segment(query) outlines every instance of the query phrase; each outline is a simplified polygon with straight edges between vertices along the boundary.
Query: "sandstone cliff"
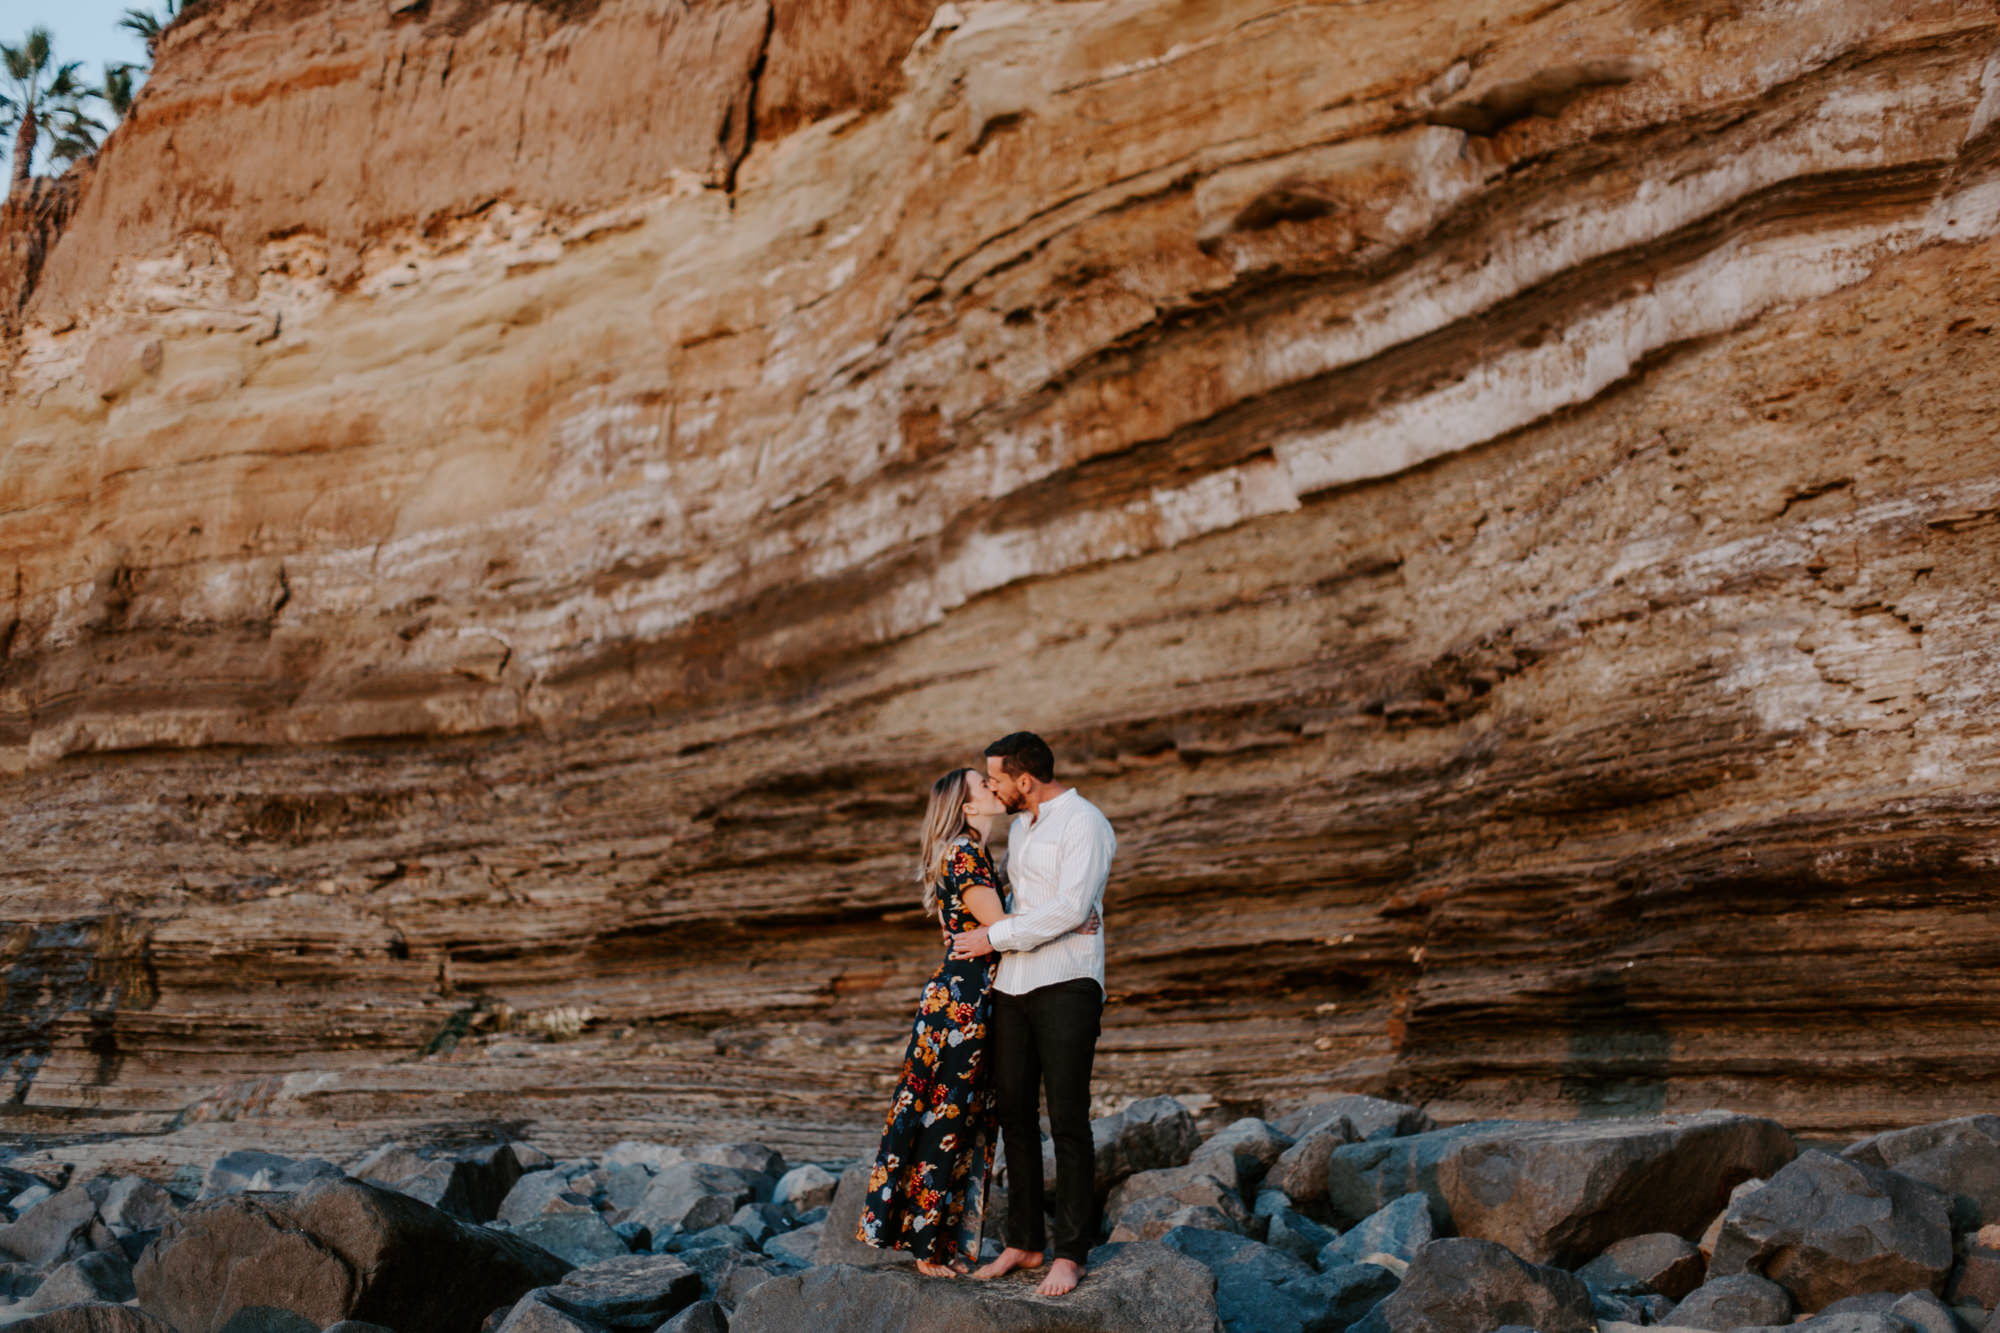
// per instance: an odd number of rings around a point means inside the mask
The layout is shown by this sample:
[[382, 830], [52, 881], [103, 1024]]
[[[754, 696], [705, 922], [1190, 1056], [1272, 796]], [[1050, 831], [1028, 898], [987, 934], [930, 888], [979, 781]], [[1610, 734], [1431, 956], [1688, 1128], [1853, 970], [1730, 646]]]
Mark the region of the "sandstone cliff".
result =
[[[1805, 1128], [1902, 1123], [1988, 1105], [1997, 794], [1990, 709], [2000, 532], [1994, 327], [2000, 324], [2000, 19], [1972, 3], [1140, 0], [926, 5], [745, 0], [207, 0], [171, 31], [146, 94], [80, 185], [54, 240], [10, 241], [0, 492], [0, 717], [7, 1091], [20, 1129], [265, 1126], [275, 1138], [401, 1121], [750, 1125], [786, 1149], [866, 1139], [915, 985], [935, 951], [905, 878], [920, 785], [1000, 730], [1033, 725], [1121, 831], [1107, 925], [1115, 999], [1098, 1075], [1105, 1098], [1196, 1088], [1275, 1107], [1326, 1085], [1398, 1092], [1440, 1115], [1737, 1106]], [[597, 1018], [570, 1043], [500, 1033], [564, 1005]]]

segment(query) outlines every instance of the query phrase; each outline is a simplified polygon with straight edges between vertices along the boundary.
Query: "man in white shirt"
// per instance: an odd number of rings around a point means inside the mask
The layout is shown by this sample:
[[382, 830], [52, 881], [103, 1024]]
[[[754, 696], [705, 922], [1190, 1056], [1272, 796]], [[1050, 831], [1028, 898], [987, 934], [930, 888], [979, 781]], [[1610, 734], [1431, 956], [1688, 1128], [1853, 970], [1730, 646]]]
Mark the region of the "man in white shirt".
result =
[[1039, 736], [1021, 731], [996, 741], [985, 750], [990, 787], [1017, 816], [1010, 826], [1007, 862], [1014, 900], [1010, 917], [954, 937], [954, 957], [1002, 956], [993, 984], [990, 1035], [995, 1104], [1004, 1139], [1008, 1182], [1005, 1251], [973, 1275], [984, 1279], [1041, 1264], [1049, 1237], [1045, 1233], [1039, 1118], [1040, 1092], [1045, 1084], [1056, 1166], [1052, 1264], [1038, 1291], [1059, 1296], [1075, 1288], [1096, 1231], [1089, 1083], [1104, 1001], [1104, 933], [1075, 933], [1095, 909], [1098, 913], [1117, 841], [1104, 814], [1074, 790], [1054, 781], [1053, 753]]

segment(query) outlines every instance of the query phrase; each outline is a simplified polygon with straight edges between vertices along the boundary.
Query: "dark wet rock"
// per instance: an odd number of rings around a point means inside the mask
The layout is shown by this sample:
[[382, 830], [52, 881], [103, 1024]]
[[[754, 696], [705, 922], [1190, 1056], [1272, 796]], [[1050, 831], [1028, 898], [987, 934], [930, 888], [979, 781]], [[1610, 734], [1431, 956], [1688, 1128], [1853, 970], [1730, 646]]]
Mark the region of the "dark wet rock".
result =
[[770, 1193], [771, 1179], [741, 1166], [691, 1161], [666, 1167], [654, 1179], [641, 1201], [622, 1219], [641, 1222], [656, 1234], [665, 1231], [696, 1231], [726, 1222], [740, 1207]]
[[818, 1207], [830, 1204], [838, 1184], [838, 1177], [819, 1165], [808, 1163], [791, 1169], [778, 1179], [773, 1189], [771, 1201], [794, 1217]]
[[1338, 1240], [1332, 1230], [1286, 1206], [1267, 1214], [1267, 1223], [1263, 1239], [1265, 1243], [1296, 1258], [1309, 1265], [1316, 1265], [1319, 1254]]
[[628, 1244], [599, 1213], [588, 1210], [545, 1214], [515, 1228], [513, 1234], [579, 1268], [630, 1254]]
[[173, 1327], [155, 1316], [128, 1305], [112, 1303], [79, 1303], [32, 1315], [25, 1319], [7, 1325], [8, 1333], [177, 1333]]
[[1233, 1177], [1244, 1194], [1252, 1194], [1280, 1156], [1296, 1142], [1294, 1136], [1285, 1134], [1261, 1118], [1245, 1117], [1233, 1122], [1201, 1144], [1189, 1159], [1191, 1165], [1226, 1155], [1233, 1162]]
[[702, 1276], [679, 1258], [663, 1255], [629, 1255], [575, 1270], [546, 1292], [559, 1304], [598, 1325], [612, 1329], [650, 1329], [703, 1296]]
[[1386, 1254], [1410, 1263], [1421, 1248], [1435, 1238], [1435, 1227], [1428, 1198], [1422, 1194], [1408, 1194], [1358, 1222], [1320, 1252], [1317, 1262], [1322, 1269], [1366, 1261], [1370, 1255]]
[[925, 1279], [906, 1269], [829, 1266], [767, 1281], [748, 1295], [731, 1316], [729, 1333], [855, 1333], [1082, 1333], [1213, 1333], [1218, 1326], [1214, 1278], [1206, 1266], [1157, 1242], [1100, 1247], [1092, 1256], [1085, 1280], [1070, 1295], [1054, 1299], [1036, 1296], [1030, 1276], [987, 1283]]
[[1817, 1151], [1805, 1153], [1771, 1177], [1767, 1184], [1731, 1204], [1709, 1268], [1711, 1276], [1739, 1273], [1763, 1274], [1784, 1285], [1802, 1309], [1817, 1310], [1843, 1297], [1877, 1290], [1940, 1290], [1953, 1265], [1952, 1233], [1946, 1195], [1897, 1172]]
[[[1126, 1177], [1140, 1172], [1184, 1166], [1201, 1144], [1201, 1136], [1190, 1111], [1173, 1097], [1159, 1096], [1136, 1101], [1120, 1112], [1091, 1121], [1095, 1164], [1094, 1190], [1101, 1199]], [[1045, 1186], [1053, 1188], [1053, 1145], [1043, 1142]]]
[[1712, 1330], [1725, 1330], [1748, 1326], [1767, 1326], [1783, 1324], [1790, 1320], [1794, 1306], [1791, 1294], [1775, 1282], [1754, 1274], [1739, 1273], [1711, 1277], [1674, 1307], [1664, 1322], [1670, 1326]]
[[1420, 1250], [1397, 1288], [1354, 1327], [1362, 1333], [1484, 1333], [1504, 1325], [1518, 1324], [1547, 1333], [1595, 1333], [1595, 1318], [1588, 1289], [1580, 1279], [1560, 1269], [1531, 1264], [1494, 1242], [1471, 1238], [1436, 1239]]
[[1789, 1134], [1773, 1120], [1714, 1111], [1695, 1116], [1586, 1121], [1531, 1126], [1465, 1140], [1440, 1158], [1435, 1175], [1451, 1227], [1460, 1235], [1497, 1241], [1531, 1263], [1580, 1264], [1620, 1239], [1654, 1230], [1696, 1236], [1742, 1180], [1770, 1175], [1792, 1159], [1795, 1150]]
[[249, 1306], [289, 1310], [322, 1326], [348, 1317], [429, 1333], [475, 1333], [496, 1302], [516, 1301], [527, 1290], [559, 1280], [571, 1265], [515, 1236], [463, 1222], [406, 1195], [361, 1181], [328, 1177], [287, 1198], [239, 1194], [192, 1206], [170, 1224], [133, 1271], [141, 1305], [185, 1333], [218, 1333], [238, 1310]]
[[1396, 1285], [1394, 1277], [1378, 1267], [1323, 1275], [1289, 1254], [1239, 1235], [1179, 1228], [1163, 1237], [1162, 1243], [1203, 1263], [1216, 1276], [1216, 1307], [1226, 1333], [1303, 1333], [1307, 1330], [1341, 1328], [1365, 1314]]
[[1842, 1156], [1884, 1169], [1892, 1169], [1944, 1191], [1955, 1199], [1955, 1222], [1960, 1230], [1973, 1230], [1988, 1222], [2000, 1221], [2000, 1116], [1978, 1115], [1881, 1133], [1862, 1140], [1843, 1151]]
[[1702, 1282], [1706, 1267], [1698, 1248], [1691, 1241], [1671, 1233], [1652, 1233], [1622, 1240], [1609, 1247], [1577, 1272], [1594, 1291], [1623, 1296], [1661, 1295], [1678, 1302]]
[[296, 1192], [323, 1178], [337, 1178], [344, 1174], [337, 1165], [320, 1159], [294, 1159], [258, 1150], [238, 1150], [224, 1154], [213, 1162], [205, 1174], [199, 1196], [206, 1200], [240, 1192]]
[[1381, 1138], [1335, 1147], [1326, 1165], [1326, 1208], [1332, 1221], [1341, 1228], [1351, 1227], [1399, 1197], [1420, 1192], [1430, 1199], [1434, 1219], [1442, 1223], [1450, 1214], [1437, 1185], [1437, 1169], [1442, 1160], [1463, 1143], [1518, 1130], [1517, 1122], [1486, 1121], [1399, 1137]]
[[871, 1165], [859, 1164], [843, 1172], [823, 1227], [813, 1261], [816, 1265], [841, 1264], [863, 1267], [914, 1265], [914, 1258], [904, 1251], [876, 1248], [857, 1238], [856, 1232], [867, 1191]]
[[1430, 1116], [1418, 1107], [1360, 1094], [1347, 1094], [1313, 1101], [1277, 1119], [1274, 1124], [1277, 1129], [1296, 1138], [1301, 1138], [1315, 1128], [1343, 1119], [1349, 1124], [1354, 1142], [1433, 1131], [1435, 1125]]
[[83, 1183], [70, 1185], [34, 1206], [12, 1223], [0, 1227], [0, 1258], [45, 1268], [89, 1250], [90, 1225], [96, 1221], [98, 1202]]
[[722, 1307], [713, 1301], [704, 1299], [696, 1302], [659, 1327], [654, 1333], [729, 1333], [728, 1321]]
[[1328, 1165], [1337, 1150], [1354, 1142], [1355, 1135], [1345, 1118], [1310, 1129], [1280, 1153], [1262, 1179], [1263, 1187], [1283, 1193], [1295, 1207], [1311, 1215], [1326, 1216], [1328, 1209]]
[[120, 1252], [91, 1252], [69, 1261], [56, 1268], [23, 1303], [22, 1309], [47, 1310], [67, 1304], [86, 1302], [125, 1302], [136, 1296], [131, 1265]]

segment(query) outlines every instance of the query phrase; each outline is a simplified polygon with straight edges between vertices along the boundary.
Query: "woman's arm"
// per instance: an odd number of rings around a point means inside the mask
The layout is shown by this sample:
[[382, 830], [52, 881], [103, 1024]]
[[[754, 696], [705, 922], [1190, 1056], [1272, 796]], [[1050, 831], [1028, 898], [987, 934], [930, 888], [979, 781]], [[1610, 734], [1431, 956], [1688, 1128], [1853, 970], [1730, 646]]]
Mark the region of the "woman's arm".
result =
[[[964, 906], [984, 928], [1009, 917], [1004, 907], [987, 858], [968, 854], [961, 868], [965, 879], [961, 893]], [[1078, 933], [1095, 934], [1101, 924], [1094, 907], [1083, 925], [1077, 928]]]

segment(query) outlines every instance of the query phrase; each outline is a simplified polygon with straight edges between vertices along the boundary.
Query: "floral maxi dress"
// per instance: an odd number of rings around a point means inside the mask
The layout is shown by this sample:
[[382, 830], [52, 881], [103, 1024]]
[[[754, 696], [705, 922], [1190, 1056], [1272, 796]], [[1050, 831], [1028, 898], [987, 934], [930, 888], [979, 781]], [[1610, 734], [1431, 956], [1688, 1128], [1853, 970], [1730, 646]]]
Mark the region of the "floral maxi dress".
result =
[[[923, 989], [898, 1087], [888, 1117], [857, 1229], [857, 1239], [878, 1247], [906, 1250], [923, 1260], [944, 1264], [958, 1257], [977, 1261], [986, 1182], [994, 1151], [995, 1128], [987, 1047], [992, 959], [952, 961], [948, 954]], [[974, 886], [995, 887], [992, 863], [983, 846], [963, 837], [948, 852], [937, 895], [945, 928], [957, 933], [976, 928], [979, 923], [964, 906], [963, 895]]]

